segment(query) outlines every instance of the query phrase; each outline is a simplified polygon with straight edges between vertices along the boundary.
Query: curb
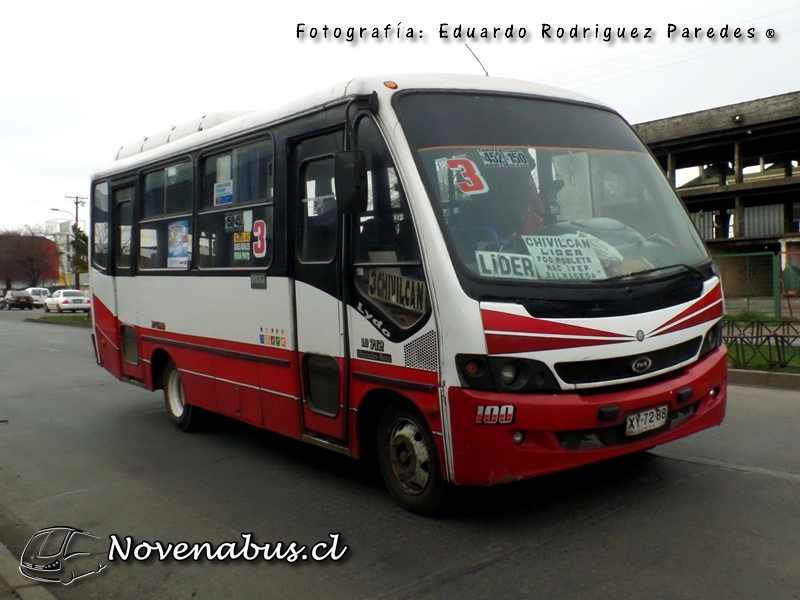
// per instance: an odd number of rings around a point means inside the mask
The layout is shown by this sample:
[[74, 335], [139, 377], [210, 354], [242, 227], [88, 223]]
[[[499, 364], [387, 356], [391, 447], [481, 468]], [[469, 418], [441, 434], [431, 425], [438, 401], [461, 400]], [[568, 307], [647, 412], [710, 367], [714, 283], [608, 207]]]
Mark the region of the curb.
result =
[[728, 384], [746, 386], [771, 388], [796, 391], [800, 391], [800, 374], [762, 371], [728, 369]]
[[4, 581], [11, 589], [11, 591], [23, 600], [57, 600], [54, 596], [42, 586], [38, 584], [34, 581], [23, 576], [19, 570], [19, 559], [13, 556], [6, 546], [0, 543], [0, 580]]

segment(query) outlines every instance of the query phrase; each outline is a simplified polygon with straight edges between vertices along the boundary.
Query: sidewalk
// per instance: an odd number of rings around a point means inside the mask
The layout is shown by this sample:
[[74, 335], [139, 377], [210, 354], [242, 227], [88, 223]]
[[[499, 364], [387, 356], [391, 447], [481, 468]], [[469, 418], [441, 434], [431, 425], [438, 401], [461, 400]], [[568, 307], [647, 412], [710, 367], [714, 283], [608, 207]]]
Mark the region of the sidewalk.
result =
[[782, 389], [787, 390], [800, 391], [800, 374], [738, 369], [728, 369], [729, 378], [728, 381], [729, 385], [736, 385]]
[[19, 558], [15, 556], [0, 542], [0, 600], [57, 600], [43, 585], [25, 577], [19, 572]]

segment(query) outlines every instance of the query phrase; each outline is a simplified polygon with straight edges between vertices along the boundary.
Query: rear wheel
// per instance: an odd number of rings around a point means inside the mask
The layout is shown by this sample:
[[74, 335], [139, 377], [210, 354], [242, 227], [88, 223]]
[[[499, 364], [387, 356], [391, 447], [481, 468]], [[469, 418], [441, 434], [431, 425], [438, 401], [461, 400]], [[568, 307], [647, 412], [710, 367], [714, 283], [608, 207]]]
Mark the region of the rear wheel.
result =
[[62, 313], [63, 311], [60, 304], [57, 304], [56, 309], [58, 313]]
[[394, 499], [405, 509], [420, 515], [427, 516], [434, 514], [439, 507], [444, 496], [445, 482], [441, 472], [437, 451], [432, 434], [423, 416], [416, 409], [400, 406], [391, 406], [384, 411], [379, 421], [377, 446], [379, 463], [384, 480]]
[[163, 389], [166, 407], [169, 416], [175, 426], [182, 431], [187, 432], [197, 431], [200, 427], [202, 418], [202, 410], [195, 407], [185, 402], [184, 390], [179, 371], [173, 361], [169, 360], [165, 366], [163, 376]]

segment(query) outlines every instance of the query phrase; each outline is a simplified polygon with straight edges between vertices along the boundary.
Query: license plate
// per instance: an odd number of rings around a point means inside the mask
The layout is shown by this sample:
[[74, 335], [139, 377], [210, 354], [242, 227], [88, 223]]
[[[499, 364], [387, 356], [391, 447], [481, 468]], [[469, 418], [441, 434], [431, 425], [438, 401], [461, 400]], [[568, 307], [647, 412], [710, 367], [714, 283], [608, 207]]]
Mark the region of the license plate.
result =
[[668, 405], [664, 405], [649, 409], [633, 414], [627, 416], [626, 421], [626, 436], [631, 436], [640, 434], [661, 427], [666, 424], [668, 416]]

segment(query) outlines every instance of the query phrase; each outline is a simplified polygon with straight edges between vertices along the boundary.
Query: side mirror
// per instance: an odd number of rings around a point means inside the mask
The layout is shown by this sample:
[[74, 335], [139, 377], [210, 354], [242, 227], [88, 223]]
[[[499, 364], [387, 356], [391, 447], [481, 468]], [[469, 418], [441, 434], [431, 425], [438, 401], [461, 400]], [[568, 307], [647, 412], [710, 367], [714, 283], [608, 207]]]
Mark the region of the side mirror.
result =
[[367, 195], [366, 162], [363, 152], [357, 151], [343, 151], [335, 153], [335, 185], [338, 210], [343, 213], [354, 213], [365, 212], [367, 205]]

